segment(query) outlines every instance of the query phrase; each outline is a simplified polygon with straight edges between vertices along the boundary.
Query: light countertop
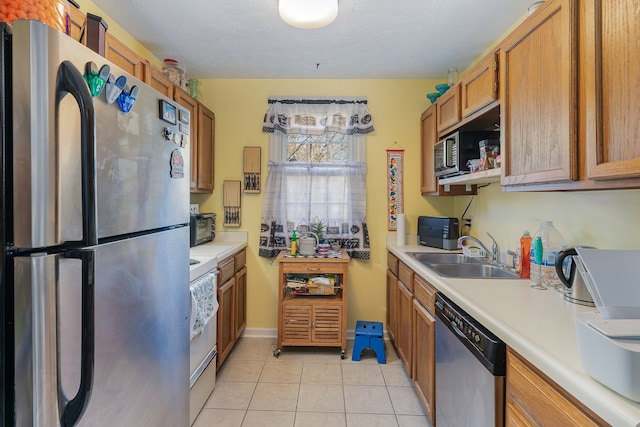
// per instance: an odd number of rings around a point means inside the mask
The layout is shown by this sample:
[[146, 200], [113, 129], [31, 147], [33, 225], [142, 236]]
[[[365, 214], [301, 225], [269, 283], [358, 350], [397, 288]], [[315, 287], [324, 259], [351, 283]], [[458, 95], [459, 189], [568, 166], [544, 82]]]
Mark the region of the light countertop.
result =
[[247, 246], [248, 238], [247, 232], [242, 231], [234, 232], [221, 232], [217, 231], [215, 239], [211, 242], [190, 248], [190, 258], [200, 262], [190, 266], [190, 282], [216, 267], [219, 262], [241, 250]]
[[416, 236], [407, 236], [407, 245], [401, 246], [396, 245], [396, 235], [388, 235], [386, 248], [419, 275], [428, 281], [468, 313], [576, 398], [613, 426], [640, 426], [640, 404], [627, 399], [591, 378], [583, 369], [579, 357], [574, 320], [575, 313], [583, 311], [594, 311], [594, 308], [584, 307], [565, 301], [562, 294], [552, 289], [542, 290], [531, 289], [529, 279], [453, 279], [440, 277], [407, 253], [416, 252], [447, 251], [416, 245]]

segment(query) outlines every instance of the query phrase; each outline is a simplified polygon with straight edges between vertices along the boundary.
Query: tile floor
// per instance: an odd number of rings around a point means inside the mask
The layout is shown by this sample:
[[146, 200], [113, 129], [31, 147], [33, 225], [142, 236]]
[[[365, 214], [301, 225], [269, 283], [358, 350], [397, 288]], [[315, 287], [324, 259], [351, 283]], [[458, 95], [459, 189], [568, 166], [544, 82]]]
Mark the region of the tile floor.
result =
[[379, 365], [373, 351], [365, 349], [359, 362], [351, 361], [352, 340], [348, 342], [346, 359], [341, 360], [338, 348], [304, 347], [285, 347], [278, 358], [274, 358], [275, 339], [253, 338], [241, 338], [217, 375], [216, 387], [195, 422], [193, 427], [316, 427], [432, 427], [419, 401], [408, 376], [392, 345], [386, 342], [387, 364]]

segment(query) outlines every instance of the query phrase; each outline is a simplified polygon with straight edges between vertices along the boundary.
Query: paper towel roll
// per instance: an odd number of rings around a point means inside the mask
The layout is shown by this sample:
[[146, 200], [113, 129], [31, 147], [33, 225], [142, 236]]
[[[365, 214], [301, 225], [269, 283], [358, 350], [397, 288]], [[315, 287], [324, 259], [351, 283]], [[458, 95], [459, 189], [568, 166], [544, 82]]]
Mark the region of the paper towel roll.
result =
[[406, 221], [405, 214], [398, 214], [397, 217], [397, 226], [396, 230], [397, 236], [396, 234], [397, 240], [397, 245], [401, 246], [405, 245], [406, 233], [405, 227], [405, 223]]

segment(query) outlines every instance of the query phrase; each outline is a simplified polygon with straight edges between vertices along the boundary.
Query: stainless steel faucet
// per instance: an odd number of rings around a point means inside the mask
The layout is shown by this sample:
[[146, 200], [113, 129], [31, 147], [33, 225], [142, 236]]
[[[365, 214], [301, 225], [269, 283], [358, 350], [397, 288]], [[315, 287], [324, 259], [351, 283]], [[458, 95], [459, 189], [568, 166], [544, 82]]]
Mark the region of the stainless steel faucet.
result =
[[499, 249], [497, 243], [491, 234], [487, 233], [493, 242], [492, 246], [492, 250], [490, 250], [478, 239], [476, 237], [465, 235], [458, 238], [458, 247], [461, 248], [464, 241], [469, 240], [473, 241], [476, 245], [483, 249], [490, 259], [497, 263], [499, 256]]

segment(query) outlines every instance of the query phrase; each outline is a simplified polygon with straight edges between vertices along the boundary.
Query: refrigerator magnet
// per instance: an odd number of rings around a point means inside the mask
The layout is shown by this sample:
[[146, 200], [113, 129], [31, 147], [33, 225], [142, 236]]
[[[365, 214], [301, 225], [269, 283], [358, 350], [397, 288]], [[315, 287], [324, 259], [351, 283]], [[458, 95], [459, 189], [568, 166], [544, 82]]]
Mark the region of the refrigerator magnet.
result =
[[159, 118], [171, 124], [177, 124], [177, 108], [173, 105], [162, 99], [159, 102]]
[[170, 178], [184, 178], [184, 159], [179, 149], [176, 149], [172, 151], [170, 158]]

